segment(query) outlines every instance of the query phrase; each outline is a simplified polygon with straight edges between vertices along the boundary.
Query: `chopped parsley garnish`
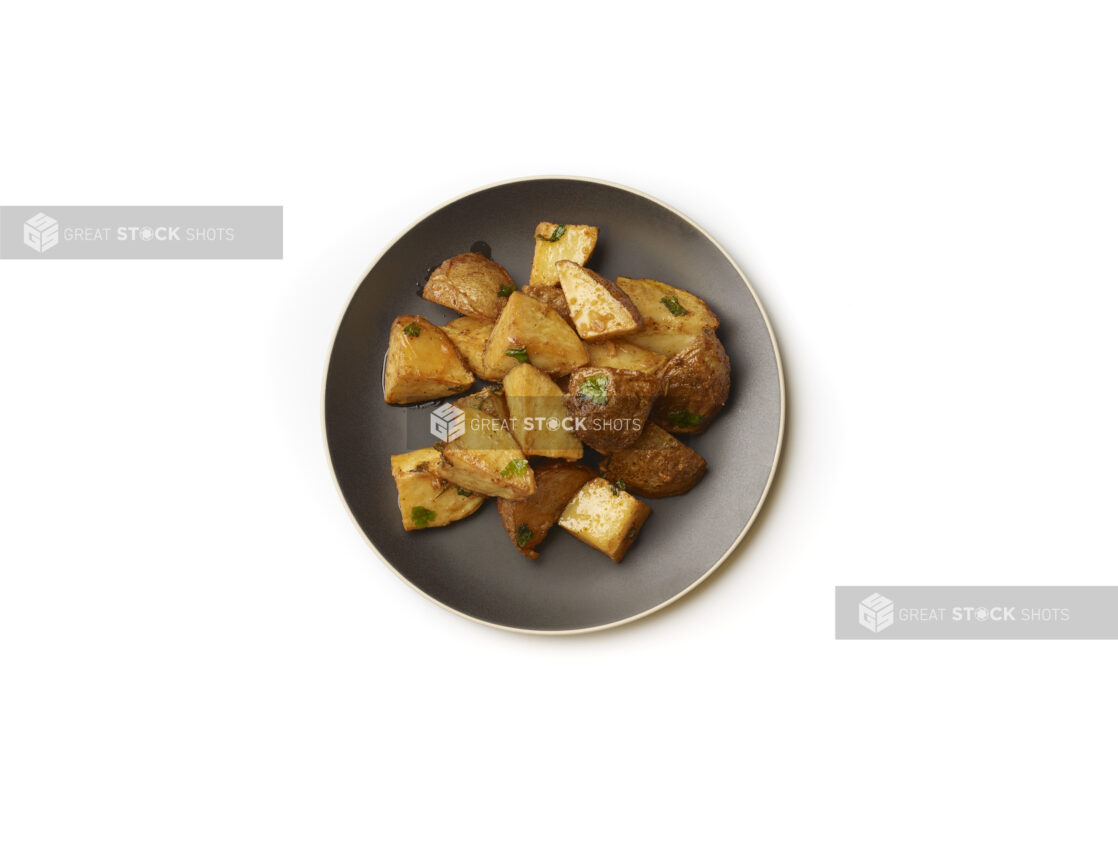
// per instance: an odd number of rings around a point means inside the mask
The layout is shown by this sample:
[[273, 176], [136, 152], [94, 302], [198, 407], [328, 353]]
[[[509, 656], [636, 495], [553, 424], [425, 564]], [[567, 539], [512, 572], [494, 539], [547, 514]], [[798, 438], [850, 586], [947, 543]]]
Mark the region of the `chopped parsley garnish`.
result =
[[521, 363], [526, 363], [529, 361], [529, 357], [526, 351], [526, 347], [522, 346], [520, 347], [506, 349], [505, 354], [506, 355], [515, 359]]
[[523, 476], [528, 469], [530, 463], [525, 459], [516, 459], [509, 462], [501, 473], [501, 477], [508, 478], [514, 476]]
[[614, 497], [626, 491], [626, 484], [623, 479], [619, 479], [616, 481], [611, 483], [610, 487]]
[[403, 329], [404, 334], [410, 337], [418, 337], [421, 332], [421, 328], [415, 321], [405, 326]]
[[413, 506], [411, 513], [412, 523], [418, 528], [426, 528], [429, 524], [436, 516], [436, 512], [421, 506]]
[[538, 239], [548, 242], [556, 242], [565, 234], [567, 227], [565, 224], [560, 224], [555, 227], [550, 236], [536, 235]]
[[683, 428], [691, 428], [698, 425], [704, 420], [704, 416], [687, 411], [674, 411], [668, 413], [667, 417], [673, 425]]
[[577, 397], [601, 405], [608, 404], [608, 377], [604, 374], [599, 373], [588, 377], [581, 382], [578, 388]]
[[530, 541], [534, 533], [526, 524], [521, 524], [516, 531], [516, 542], [518, 547], [522, 548]]
[[688, 314], [688, 310], [683, 307], [675, 296], [665, 296], [659, 301], [675, 316], [682, 316]]
[[500, 287], [498, 291], [498, 297], [507, 297], [511, 295], [515, 290], [515, 284], [510, 283]]
[[465, 497], [473, 496], [473, 492], [465, 489], [457, 485], [457, 491], [458, 495]]

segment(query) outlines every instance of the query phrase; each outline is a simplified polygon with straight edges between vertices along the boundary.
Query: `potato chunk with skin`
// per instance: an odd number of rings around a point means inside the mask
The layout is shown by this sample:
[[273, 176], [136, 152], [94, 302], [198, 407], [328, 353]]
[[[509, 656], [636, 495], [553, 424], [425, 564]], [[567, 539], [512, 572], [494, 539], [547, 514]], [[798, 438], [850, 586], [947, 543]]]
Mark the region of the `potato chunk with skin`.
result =
[[603, 339], [635, 332], [643, 326], [642, 317], [627, 294], [612, 281], [576, 263], [564, 260], [556, 263], [561, 287], [568, 305], [576, 330], [581, 337], [586, 340]]
[[431, 468], [442, 460], [438, 451], [429, 447], [390, 457], [392, 475], [398, 491], [398, 500], [403, 527], [406, 531], [443, 526], [472, 514], [484, 503], [485, 497], [477, 493], [462, 490], [434, 475]]
[[576, 436], [590, 447], [604, 454], [616, 452], [632, 444], [639, 437], [654, 401], [659, 394], [662, 382], [661, 377], [634, 371], [600, 367], [583, 367], [571, 374], [564, 402], [575, 424], [574, 429]]
[[385, 363], [384, 390], [385, 401], [392, 404], [404, 404], [429, 400], [449, 396], [467, 390], [474, 382], [473, 374], [467, 369], [456, 348], [440, 327], [417, 315], [404, 315], [396, 318], [391, 327], [388, 349]]
[[651, 279], [619, 277], [616, 284], [628, 295], [642, 316], [643, 328], [625, 337], [627, 341], [670, 357], [677, 353], [706, 328], [717, 329], [720, 320], [702, 299], [685, 290]]
[[516, 501], [503, 499], [498, 500], [498, 509], [505, 531], [522, 554], [531, 559], [540, 557], [535, 548], [542, 542], [569, 502], [583, 485], [595, 477], [594, 471], [585, 465], [577, 462], [555, 461], [535, 468], [536, 492], [528, 498]]
[[559, 525], [585, 543], [603, 552], [616, 562], [620, 562], [635, 539], [642, 525], [651, 513], [649, 506], [602, 478], [597, 478], [586, 484], [567, 505], [559, 519]]
[[727, 400], [730, 387], [730, 361], [723, 346], [712, 330], [706, 329], [670, 360], [664, 372], [663, 393], [654, 405], [651, 419], [670, 433], [696, 434], [705, 431]]
[[535, 228], [535, 250], [528, 285], [559, 285], [559, 278], [555, 263], [561, 260], [569, 260], [581, 265], [587, 261], [596, 244], [599, 229], [595, 226], [541, 222]]
[[507, 297], [516, 287], [508, 272], [499, 264], [477, 253], [465, 253], [447, 259], [432, 272], [425, 285], [422, 296], [426, 300], [446, 306], [462, 314], [493, 320], [497, 318], [507, 301]]
[[564, 393], [546, 374], [529, 364], [520, 364], [506, 375], [503, 382], [504, 392], [512, 432], [525, 454], [570, 460], [581, 459], [584, 445], [573, 433], [573, 422], [569, 419], [564, 402]]
[[616, 483], [623, 482], [627, 491], [641, 496], [657, 498], [683, 494], [695, 486], [706, 472], [706, 462], [698, 453], [655, 424], [648, 422], [639, 438], [629, 447], [603, 459], [599, 466], [602, 476]]
[[488, 413], [476, 405], [485, 405], [486, 399], [475, 402], [455, 403], [462, 412], [461, 422], [463, 429], [461, 436], [436, 446], [441, 453], [441, 461], [432, 467], [432, 472], [440, 478], [472, 491], [486, 495], [512, 499], [524, 498], [535, 492], [534, 474], [524, 454], [510, 432], [505, 418]]
[[586, 342], [590, 365], [632, 370], [655, 375], [664, 369], [669, 359], [668, 357], [620, 339]]
[[564, 375], [587, 362], [588, 358], [584, 345], [574, 330], [552, 309], [540, 302], [517, 291], [511, 295], [487, 342], [482, 365], [491, 374], [499, 373], [501, 378], [525, 360], [549, 375]]
[[462, 316], [441, 327], [467, 364], [470, 370], [480, 378], [489, 381], [500, 381], [502, 374], [490, 372], [483, 363], [485, 345], [496, 321], [472, 316]]

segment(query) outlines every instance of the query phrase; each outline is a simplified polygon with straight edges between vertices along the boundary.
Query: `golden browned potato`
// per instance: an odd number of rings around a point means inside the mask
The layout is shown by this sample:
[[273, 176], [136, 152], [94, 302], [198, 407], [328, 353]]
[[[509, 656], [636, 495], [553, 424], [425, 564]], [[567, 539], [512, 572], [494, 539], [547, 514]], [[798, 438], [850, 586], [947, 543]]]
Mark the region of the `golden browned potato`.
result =
[[520, 500], [498, 500], [498, 509], [503, 525], [511, 540], [526, 557], [533, 559], [540, 557], [535, 548], [542, 542], [566, 506], [583, 485], [595, 477], [594, 471], [582, 464], [575, 462], [558, 461], [535, 467], [536, 491], [531, 497]]
[[653, 410], [652, 421], [672, 433], [693, 434], [703, 432], [727, 400], [730, 386], [730, 362], [723, 346], [712, 330], [706, 329], [669, 361], [664, 373], [664, 389]]
[[558, 273], [554, 264], [561, 260], [570, 260], [580, 265], [584, 264], [591, 254], [597, 241], [598, 229], [594, 226], [542, 222], [537, 225], [535, 232], [535, 251], [529, 279], [529, 285], [545, 285], [554, 286], [559, 284]]
[[517, 366], [504, 377], [503, 386], [512, 433], [526, 455], [575, 460], [582, 458], [583, 444], [573, 433], [573, 423], [566, 411], [563, 392], [546, 374], [526, 362]]
[[659, 374], [668, 362], [668, 357], [620, 339], [609, 339], [600, 341], [591, 341], [586, 343], [590, 365], [620, 369], [634, 370], [651, 374]]
[[521, 288], [522, 293], [545, 304], [555, 310], [568, 323], [574, 328], [574, 324], [566, 298], [561, 287], [544, 285], [528, 285]]
[[670, 357], [677, 353], [706, 328], [717, 329], [720, 320], [702, 299], [687, 291], [655, 280], [618, 277], [618, 286], [627, 293], [642, 316], [643, 328], [625, 337], [627, 341]]
[[566, 507], [560, 517], [559, 525], [585, 543], [603, 552], [616, 562], [620, 562], [635, 539], [640, 529], [651, 512], [650, 507], [605, 479], [597, 478], [584, 485]]
[[505, 269], [497, 263], [477, 253], [464, 253], [448, 259], [432, 272], [423, 289], [423, 298], [448, 307], [462, 314], [494, 320], [498, 317], [512, 291], [516, 290], [515, 284]]
[[396, 318], [391, 328], [384, 378], [384, 394], [386, 403], [405, 404], [449, 396], [467, 390], [474, 382], [473, 374], [467, 369], [455, 346], [441, 329], [419, 315], [404, 315]]
[[[435, 447], [443, 459], [431, 468], [436, 476], [473, 492], [502, 498], [517, 499], [529, 496], [535, 491], [534, 475], [527, 459], [510, 432], [506, 418], [488, 411], [500, 412], [500, 393], [490, 392], [460, 400], [454, 405], [463, 413], [456, 421], [450, 438]], [[456, 427], [462, 433], [454, 437]]]
[[484, 347], [496, 321], [470, 316], [462, 316], [446, 324], [442, 328], [472, 372], [480, 378], [489, 381], [500, 381], [500, 374], [490, 373], [485, 367], [483, 361]]
[[610, 280], [574, 262], [564, 260], [556, 263], [562, 290], [568, 305], [577, 333], [585, 340], [604, 339], [637, 331], [642, 327], [642, 317], [628, 295]]
[[575, 435], [586, 444], [604, 454], [616, 452], [630, 445], [639, 437], [654, 401], [659, 394], [662, 381], [660, 377], [636, 371], [599, 367], [584, 367], [572, 372], [564, 399], [568, 411], [573, 419]]
[[655, 424], [647, 422], [639, 438], [629, 447], [605, 458], [598, 466], [602, 476], [637, 495], [656, 498], [683, 494], [695, 486], [706, 472], [706, 462], [700, 455]]
[[436, 449], [428, 447], [403, 454], [390, 456], [391, 469], [398, 493], [398, 500], [403, 526], [406, 531], [443, 526], [472, 514], [485, 502], [484, 495], [460, 488], [437, 477], [431, 468], [441, 462], [441, 456]]
[[518, 364], [527, 362], [550, 375], [565, 375], [588, 361], [584, 345], [574, 330], [552, 309], [540, 302], [517, 291], [511, 295], [487, 342], [482, 364], [488, 373], [500, 373], [502, 378]]

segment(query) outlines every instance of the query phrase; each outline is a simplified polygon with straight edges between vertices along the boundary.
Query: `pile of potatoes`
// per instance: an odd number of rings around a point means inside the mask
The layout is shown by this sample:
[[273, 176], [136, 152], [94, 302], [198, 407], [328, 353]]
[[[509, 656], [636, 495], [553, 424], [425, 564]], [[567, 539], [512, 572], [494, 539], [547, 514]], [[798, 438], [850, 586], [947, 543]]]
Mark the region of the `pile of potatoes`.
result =
[[[503, 266], [476, 252], [449, 257], [429, 275], [422, 296], [462, 315], [440, 327], [417, 315], [398, 316], [391, 327], [384, 381], [385, 402], [405, 405], [466, 394], [479, 379], [494, 384], [453, 401], [456, 435], [432, 446], [390, 458], [405, 531], [448, 525], [477, 511], [488, 497], [496, 497], [503, 526], [518, 550], [531, 559], [555, 523], [619, 563], [652, 510], [640, 499], [679, 495], [694, 487], [706, 471], [706, 460], [674, 436], [703, 433], [726, 402], [730, 383], [730, 361], [715, 333], [720, 321], [704, 300], [687, 291], [653, 279], [620, 277], [614, 282], [585, 267], [598, 241], [597, 226], [541, 222], [535, 229], [535, 252], [527, 285], [519, 289]], [[582, 462], [586, 446], [602, 454], [596, 472]]]

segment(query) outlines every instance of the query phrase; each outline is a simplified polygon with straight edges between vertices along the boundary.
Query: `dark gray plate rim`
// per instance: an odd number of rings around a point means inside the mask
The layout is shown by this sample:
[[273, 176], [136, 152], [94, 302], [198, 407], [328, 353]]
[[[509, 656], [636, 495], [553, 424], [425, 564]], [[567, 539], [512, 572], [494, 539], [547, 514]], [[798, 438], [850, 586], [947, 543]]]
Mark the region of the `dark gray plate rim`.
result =
[[[686, 214], [653, 196], [625, 185], [593, 177], [564, 175], [534, 175], [503, 180], [472, 189], [451, 198], [426, 212], [399, 232], [368, 265], [354, 286], [340, 314], [332, 334], [323, 372], [320, 405], [320, 419], [324, 450], [335, 489], [356, 529], [390, 571], [411, 588], [435, 604], [463, 618], [494, 628], [512, 632], [539, 635], [565, 635], [590, 633], [615, 628], [648, 616], [674, 603], [695, 589], [715, 573], [740, 545], [759, 515], [772, 487], [781, 460], [786, 424], [786, 388], [781, 354], [770, 319], [756, 291], [736, 261], [714, 237]], [[560, 630], [524, 628], [504, 625], [468, 614], [431, 596], [408, 579], [393, 566], [365, 533], [349, 505], [340, 486], [330, 453], [327, 431], [326, 408], [326, 386], [329, 369], [341, 324], [360, 286], [388, 251], [417, 225], [440, 210], [474, 194], [505, 185], [547, 179], [575, 181], [599, 184], [637, 196], [660, 206], [698, 231], [722, 254], [735, 271], [762, 316], [774, 354], [779, 384], [780, 413], [776, 445], [770, 472], [756, 506], [732, 544], [714, 564], [684, 589], [656, 605], [631, 616], [595, 626]]]

